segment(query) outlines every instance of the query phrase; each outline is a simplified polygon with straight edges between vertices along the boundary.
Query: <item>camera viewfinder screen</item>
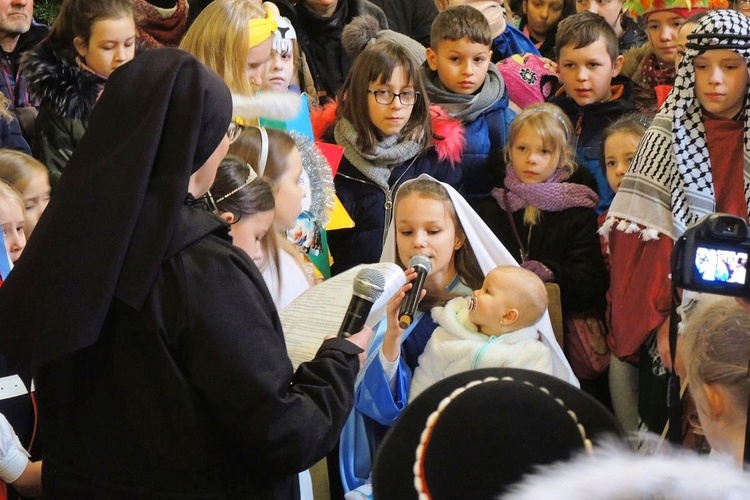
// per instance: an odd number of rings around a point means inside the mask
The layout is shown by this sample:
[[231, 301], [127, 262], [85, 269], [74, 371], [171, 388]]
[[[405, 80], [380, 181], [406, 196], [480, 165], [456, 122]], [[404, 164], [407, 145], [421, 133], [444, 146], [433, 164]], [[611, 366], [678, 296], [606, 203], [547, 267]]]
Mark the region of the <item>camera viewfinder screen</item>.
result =
[[704, 283], [717, 285], [724, 284], [734, 285], [738, 287], [743, 287], [746, 283], [746, 278], [748, 257], [748, 253], [740, 251], [713, 248], [702, 246], [697, 246], [695, 256], [696, 278]]

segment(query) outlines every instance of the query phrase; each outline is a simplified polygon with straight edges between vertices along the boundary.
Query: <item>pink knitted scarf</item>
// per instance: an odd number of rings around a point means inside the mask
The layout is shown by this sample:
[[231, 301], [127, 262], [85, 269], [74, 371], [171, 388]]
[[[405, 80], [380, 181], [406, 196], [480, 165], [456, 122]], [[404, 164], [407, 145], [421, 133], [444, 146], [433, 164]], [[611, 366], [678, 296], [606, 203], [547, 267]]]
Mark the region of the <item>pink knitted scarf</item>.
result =
[[[512, 213], [528, 206], [533, 206], [547, 212], [557, 212], [574, 207], [595, 208], [598, 203], [598, 195], [590, 188], [581, 184], [564, 182], [570, 175], [563, 169], [557, 169], [549, 179], [542, 183], [534, 184], [528, 184], [521, 182], [512, 166], [508, 165], [504, 182], [505, 188], [493, 188], [492, 193], [498, 204], [504, 211]], [[508, 208], [505, 202], [505, 190], [507, 194]]]

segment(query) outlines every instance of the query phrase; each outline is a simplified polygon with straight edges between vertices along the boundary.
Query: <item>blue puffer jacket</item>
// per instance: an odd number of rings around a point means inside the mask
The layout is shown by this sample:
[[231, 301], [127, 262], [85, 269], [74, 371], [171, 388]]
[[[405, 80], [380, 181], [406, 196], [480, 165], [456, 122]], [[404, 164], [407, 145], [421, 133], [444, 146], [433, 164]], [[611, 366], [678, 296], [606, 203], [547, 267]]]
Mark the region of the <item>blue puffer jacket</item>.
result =
[[386, 232], [392, 216], [393, 201], [397, 188], [404, 182], [425, 173], [439, 180], [458, 188], [461, 178], [461, 168], [453, 165], [447, 160], [439, 160], [435, 149], [431, 148], [426, 152], [393, 168], [388, 183], [390, 188], [387, 192], [365, 176], [343, 157], [334, 180], [336, 192], [341, 202], [355, 223], [355, 227], [348, 229], [338, 229], [327, 233], [330, 251], [334, 261], [331, 270], [333, 276], [362, 263], [371, 263], [379, 261]]
[[516, 113], [508, 108], [508, 95], [505, 91], [503, 98], [499, 100], [483, 114], [471, 122], [464, 122], [466, 142], [461, 159], [461, 166], [463, 171], [462, 192], [470, 201], [489, 194], [493, 186], [491, 180], [498, 176], [490, 175], [489, 168], [502, 169], [500, 162], [503, 150], [507, 142], [510, 123], [515, 117]]

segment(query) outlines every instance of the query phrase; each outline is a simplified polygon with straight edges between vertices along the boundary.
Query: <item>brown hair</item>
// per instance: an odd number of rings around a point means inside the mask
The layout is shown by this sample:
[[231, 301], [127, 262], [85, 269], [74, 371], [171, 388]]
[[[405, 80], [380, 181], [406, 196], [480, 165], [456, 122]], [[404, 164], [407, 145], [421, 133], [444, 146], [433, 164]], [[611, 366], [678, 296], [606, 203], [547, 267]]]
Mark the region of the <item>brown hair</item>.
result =
[[265, 17], [266, 13], [260, 5], [248, 0], [214, 0], [199, 14], [183, 38], [179, 47], [195, 56], [220, 76], [232, 92], [251, 96], [257, 90], [246, 77], [247, 58], [250, 48], [250, 20]]
[[633, 113], [621, 117], [606, 128], [602, 134], [601, 141], [601, 168], [606, 175], [606, 153], [604, 147], [607, 139], [613, 135], [620, 133], [629, 134], [635, 137], [642, 138], [645, 134], [647, 130], [647, 121], [643, 116]]
[[[572, 143], [573, 139], [573, 131], [571, 122], [562, 110], [554, 104], [546, 103], [541, 103], [526, 108], [511, 122], [508, 135], [508, 141], [505, 153], [507, 168], [513, 168], [511, 158], [511, 150], [522, 127], [527, 125], [533, 129], [534, 133], [540, 137], [544, 146], [554, 151], [552, 160], [558, 167], [564, 169], [570, 174], [574, 173], [577, 168], [575, 160], [575, 151]], [[525, 208], [524, 221], [527, 225], [534, 225], [539, 222], [541, 215], [539, 208], [530, 205]]]
[[74, 39], [79, 36], [86, 46], [90, 39], [93, 25], [97, 22], [106, 19], [118, 19], [124, 17], [132, 17], [135, 24], [135, 18], [131, 0], [64, 0], [47, 39], [56, 41], [69, 58], [77, 55], [74, 44]]
[[401, 133], [403, 137], [420, 143], [425, 150], [431, 143], [431, 122], [429, 110], [429, 103], [420, 72], [420, 66], [403, 46], [390, 40], [384, 39], [368, 45], [357, 57], [338, 95], [339, 103], [337, 110], [337, 119], [344, 118], [352, 124], [358, 136], [358, 146], [364, 154], [372, 152], [379, 140], [377, 130], [372, 123], [368, 111], [369, 86], [372, 82], [387, 83], [397, 67], [402, 67], [406, 73], [408, 81], [419, 95], [408, 121]]
[[[233, 144], [229, 148], [229, 154], [237, 156], [243, 162], [250, 165], [262, 178], [266, 180], [273, 190], [277, 181], [287, 170], [287, 159], [289, 155], [296, 146], [295, 142], [289, 135], [282, 131], [274, 129], [265, 129], [268, 136], [268, 155], [264, 171], [262, 175], [258, 171], [262, 145], [261, 133], [259, 127], [249, 127], [244, 130]], [[264, 253], [274, 262], [279, 263], [279, 247], [280, 243], [277, 239], [276, 231], [269, 231], [263, 241]], [[279, 265], [276, 268], [278, 281], [281, 282]], [[268, 258], [263, 262], [263, 267], [268, 264]]]
[[687, 319], [683, 339], [688, 384], [695, 389], [705, 384], [720, 384], [727, 389], [738, 408], [744, 409], [750, 396], [750, 378], [747, 373], [750, 363], [750, 314], [732, 298], [723, 297], [719, 299], [702, 301]]
[[583, 48], [595, 43], [601, 38], [604, 42], [613, 65], [619, 54], [619, 41], [614, 30], [601, 15], [586, 11], [562, 19], [558, 25], [555, 41], [555, 48], [558, 60], [562, 49], [568, 47], [575, 49]]
[[[453, 256], [455, 268], [461, 282], [473, 290], [481, 288], [484, 279], [484, 275], [479, 264], [469, 241], [465, 234], [448, 192], [439, 182], [427, 179], [416, 179], [404, 183], [398, 190], [396, 202], [394, 209], [394, 224], [396, 212], [401, 201], [410, 195], [415, 195], [421, 198], [435, 200], [443, 203], [453, 222], [457, 236], [461, 236], [463, 240], [463, 245], [455, 251]], [[438, 305], [443, 305], [455, 295], [448, 294], [445, 290], [430, 290], [426, 297], [420, 302], [419, 310], [427, 311]], [[402, 263], [396, 250], [396, 261], [401, 267], [405, 267], [405, 263]]]
[[432, 23], [430, 45], [433, 50], [437, 50], [440, 43], [444, 41], [457, 41], [467, 37], [473, 43], [485, 45], [489, 48], [492, 43], [492, 32], [486, 17], [477, 9], [469, 5], [459, 5], [449, 8], [439, 13]]
[[265, 179], [257, 177], [248, 184], [247, 180], [251, 166], [235, 156], [227, 156], [221, 162], [218, 168], [215, 180], [211, 188], [211, 192], [216, 202], [219, 212], [228, 212], [233, 215], [235, 221], [241, 220], [243, 216], [251, 217], [256, 214], [274, 210], [275, 204], [274, 197], [270, 185]]
[[28, 184], [36, 175], [43, 174], [48, 175], [48, 170], [43, 164], [31, 156], [22, 152], [18, 151], [2, 149], [0, 152], [0, 178], [8, 183], [21, 193], [25, 190]]

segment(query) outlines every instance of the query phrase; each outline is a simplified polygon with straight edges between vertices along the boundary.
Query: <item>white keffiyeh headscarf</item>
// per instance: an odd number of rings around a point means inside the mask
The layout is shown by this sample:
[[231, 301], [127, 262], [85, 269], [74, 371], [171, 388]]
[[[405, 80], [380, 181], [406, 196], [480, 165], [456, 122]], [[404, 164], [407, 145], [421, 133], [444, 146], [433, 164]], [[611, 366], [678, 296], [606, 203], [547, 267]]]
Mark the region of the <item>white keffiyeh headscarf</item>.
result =
[[[695, 94], [695, 72], [693, 64], [695, 57], [709, 49], [732, 49], [750, 62], [750, 18], [738, 12], [729, 10], [714, 10], [698, 22], [688, 40], [687, 49], [678, 69], [674, 88], [642, 140], [631, 165], [609, 210], [609, 217], [599, 232], [606, 234], [613, 227], [629, 233], [640, 231], [644, 240], [657, 239], [661, 233], [675, 240], [702, 216], [715, 211], [715, 198], [711, 164], [708, 152], [701, 108]], [[747, 204], [750, 209], [750, 112], [744, 114], [744, 191]], [[745, 109], [749, 109], [750, 97], [746, 94]]]

